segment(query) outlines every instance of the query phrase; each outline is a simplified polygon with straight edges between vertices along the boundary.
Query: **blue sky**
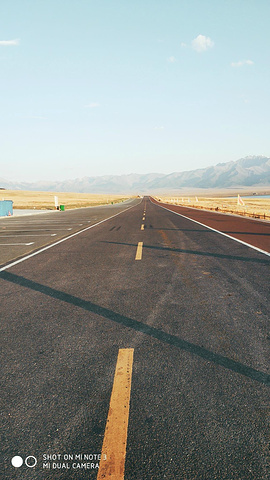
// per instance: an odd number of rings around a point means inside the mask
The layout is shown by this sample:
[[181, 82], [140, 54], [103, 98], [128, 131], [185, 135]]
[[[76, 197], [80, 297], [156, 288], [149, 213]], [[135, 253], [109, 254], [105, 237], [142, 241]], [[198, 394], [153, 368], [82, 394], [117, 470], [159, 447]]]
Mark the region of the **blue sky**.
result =
[[0, 0], [0, 136], [1, 166], [0, 177], [12, 180], [61, 180], [95, 175], [156, 172], [167, 173], [204, 167], [250, 155], [270, 155], [270, 34], [269, 30], [270, 0], [94, 0]]

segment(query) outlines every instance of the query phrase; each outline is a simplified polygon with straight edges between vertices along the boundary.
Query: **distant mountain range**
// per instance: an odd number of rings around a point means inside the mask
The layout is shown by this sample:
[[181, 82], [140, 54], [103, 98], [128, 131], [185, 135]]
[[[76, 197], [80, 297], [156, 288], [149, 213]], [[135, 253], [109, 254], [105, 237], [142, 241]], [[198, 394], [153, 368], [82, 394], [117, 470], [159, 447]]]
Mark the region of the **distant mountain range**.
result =
[[132, 194], [150, 193], [177, 190], [182, 188], [199, 189], [218, 189], [244, 187], [270, 187], [270, 157], [258, 156], [249, 156], [238, 160], [222, 163], [206, 168], [168, 174], [151, 173], [146, 174], [111, 175], [92, 177], [86, 177], [63, 181], [47, 182], [38, 181], [34, 183], [22, 182], [10, 182], [0, 178], [0, 187], [15, 190], [27, 190], [68, 192], [91, 193]]

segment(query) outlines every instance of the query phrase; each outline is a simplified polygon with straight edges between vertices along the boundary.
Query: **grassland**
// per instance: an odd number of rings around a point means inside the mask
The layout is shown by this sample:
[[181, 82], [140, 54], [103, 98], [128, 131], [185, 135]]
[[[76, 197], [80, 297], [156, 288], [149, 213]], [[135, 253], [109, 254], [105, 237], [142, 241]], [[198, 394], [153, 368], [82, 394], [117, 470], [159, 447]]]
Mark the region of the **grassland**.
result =
[[[55, 204], [54, 197], [57, 196], [59, 205], [65, 205], [65, 209], [69, 209], [85, 207], [102, 205], [121, 202], [130, 198], [129, 196], [80, 193], [57, 192], [24, 191], [16, 190], [0, 190], [0, 200], [13, 200], [13, 205], [14, 209], [22, 209], [55, 210]], [[201, 196], [196, 197], [195, 195], [175, 196], [164, 195], [155, 197], [163, 202], [203, 209], [211, 210], [248, 216], [270, 220], [270, 199], [255, 196], [251, 198], [242, 197], [245, 205], [237, 205], [237, 198], [231, 197], [210, 196], [205, 197]]]
[[0, 190], [0, 200], [13, 200], [13, 209], [22, 209], [55, 210], [55, 204], [54, 197], [57, 196], [59, 205], [64, 205], [65, 209], [69, 209], [101, 205], [121, 202], [131, 197], [120, 195], [105, 195], [81, 193], [48, 192], [30, 191], [8, 190]]
[[239, 215], [265, 219], [270, 221], [270, 199], [254, 197], [250, 198], [241, 197], [245, 205], [238, 205], [238, 199], [231, 197], [199, 197], [194, 196], [176, 197], [165, 196], [163, 197], [154, 197], [162, 202], [202, 209], [218, 211], [228, 213], [237, 214]]

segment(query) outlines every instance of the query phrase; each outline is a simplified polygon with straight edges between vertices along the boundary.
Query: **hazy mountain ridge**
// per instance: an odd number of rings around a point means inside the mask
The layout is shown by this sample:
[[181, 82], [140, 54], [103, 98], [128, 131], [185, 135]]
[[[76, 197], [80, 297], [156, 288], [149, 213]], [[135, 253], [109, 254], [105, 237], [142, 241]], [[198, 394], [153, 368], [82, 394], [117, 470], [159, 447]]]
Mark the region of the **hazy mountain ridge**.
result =
[[10, 182], [0, 178], [0, 186], [9, 189], [34, 190], [41, 191], [59, 191], [89, 193], [144, 193], [171, 189], [190, 188], [221, 188], [266, 186], [270, 186], [270, 157], [260, 156], [248, 156], [239, 160], [222, 163], [205, 168], [168, 174], [153, 173], [145, 174], [109, 175], [93, 177], [87, 177], [72, 179], [60, 182], [59, 181], [51, 182]]

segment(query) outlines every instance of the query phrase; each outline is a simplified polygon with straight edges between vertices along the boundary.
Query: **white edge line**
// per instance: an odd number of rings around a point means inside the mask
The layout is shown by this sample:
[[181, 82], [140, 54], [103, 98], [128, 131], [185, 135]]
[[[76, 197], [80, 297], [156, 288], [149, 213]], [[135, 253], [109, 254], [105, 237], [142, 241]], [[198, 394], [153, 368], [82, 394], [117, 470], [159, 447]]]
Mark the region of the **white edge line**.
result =
[[41, 249], [26, 256], [7, 265], [1, 268], [0, 269], [0, 273], [32, 257], [49, 249], [69, 239], [86, 231], [106, 221], [119, 215], [132, 208], [140, 204], [138, 204], [130, 207], [116, 214], [86, 228], [68, 236], [56, 242]]
[[225, 233], [215, 229], [209, 226], [195, 220], [188, 217], [163, 206], [152, 202], [151, 197], [150, 200], [152, 204], [171, 212], [191, 221], [195, 223], [205, 227], [213, 231], [244, 245], [253, 249], [259, 252], [268, 256], [270, 256], [270, 253], [261, 249], [241, 240], [231, 236]]

